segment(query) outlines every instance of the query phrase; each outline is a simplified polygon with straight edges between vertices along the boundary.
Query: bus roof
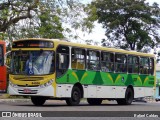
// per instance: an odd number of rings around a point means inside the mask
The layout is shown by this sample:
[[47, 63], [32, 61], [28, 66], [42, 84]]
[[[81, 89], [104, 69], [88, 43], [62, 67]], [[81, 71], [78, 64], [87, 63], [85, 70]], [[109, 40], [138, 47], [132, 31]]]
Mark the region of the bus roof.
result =
[[52, 41], [58, 45], [62, 45], [73, 46], [82, 48], [86, 48], [91, 49], [104, 51], [113, 52], [128, 54], [136, 55], [140, 56], [155, 57], [155, 55], [153, 54], [138, 52], [130, 50], [126, 50], [115, 48], [109, 48], [100, 46], [90, 45], [83, 44], [70, 42], [65, 41], [58, 39], [53, 39], [39, 38], [25, 38], [27, 39], [22, 39], [14, 41], [15, 42], [27, 40], [41, 40]]

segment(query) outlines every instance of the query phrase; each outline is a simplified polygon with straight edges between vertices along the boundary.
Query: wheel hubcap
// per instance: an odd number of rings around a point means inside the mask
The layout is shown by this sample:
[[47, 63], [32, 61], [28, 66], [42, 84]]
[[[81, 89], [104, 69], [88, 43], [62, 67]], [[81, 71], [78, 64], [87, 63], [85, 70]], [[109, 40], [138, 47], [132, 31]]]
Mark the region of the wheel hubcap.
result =
[[75, 101], [79, 100], [79, 94], [76, 90], [73, 94], [73, 100]]

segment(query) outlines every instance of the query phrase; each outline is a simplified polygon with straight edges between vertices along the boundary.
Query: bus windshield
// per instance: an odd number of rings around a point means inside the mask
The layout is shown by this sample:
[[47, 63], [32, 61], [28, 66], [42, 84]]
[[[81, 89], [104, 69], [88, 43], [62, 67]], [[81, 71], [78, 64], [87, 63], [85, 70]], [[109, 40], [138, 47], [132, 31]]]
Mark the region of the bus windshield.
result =
[[12, 52], [11, 65], [11, 74], [17, 74], [34, 75], [39, 75], [52, 74], [54, 71], [54, 52], [52, 51], [47, 50], [46, 52], [46, 50], [34, 51], [23, 51], [19, 50], [21, 51], [14, 51]]

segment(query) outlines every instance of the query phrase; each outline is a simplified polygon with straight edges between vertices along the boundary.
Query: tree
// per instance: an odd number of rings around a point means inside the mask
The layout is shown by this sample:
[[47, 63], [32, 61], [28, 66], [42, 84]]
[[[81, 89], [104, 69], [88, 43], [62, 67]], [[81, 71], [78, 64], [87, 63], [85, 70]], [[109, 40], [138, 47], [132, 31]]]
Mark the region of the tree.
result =
[[9, 27], [16, 24], [19, 21], [27, 18], [31, 18], [32, 17], [32, 13], [31, 12], [36, 10], [39, 2], [39, 0], [35, 0], [32, 2], [29, 0], [25, 0], [22, 2], [17, 1], [19, 0], [12, 1], [14, 0], [7, 0], [9, 1], [4, 1], [2, 2], [1, 0], [0, 7], [0, 17], [1, 15], [0, 22], [0, 30], [2, 37], [3, 37]]
[[158, 30], [160, 26], [160, 10], [159, 6], [156, 2], [151, 6], [144, 0], [95, 0], [89, 5], [88, 6], [88, 16], [89, 14], [88, 20], [96, 21], [96, 20], [103, 25], [103, 27], [106, 31], [105, 36], [106, 34], [107, 40], [103, 40], [103, 44], [105, 41], [110, 42], [116, 46], [125, 49], [137, 50], [139, 51], [145, 48], [149, 47], [153, 48], [159, 41], [160, 43], [160, 35], [158, 34]]
[[47, 6], [47, 3], [40, 2], [36, 11], [33, 11], [32, 16], [31, 18], [26, 18], [28, 19], [21, 20], [12, 26], [8, 29], [8, 32], [12, 38], [16, 39], [25, 38], [59, 38], [64, 38], [62, 31], [63, 32], [62, 24], [58, 15], [53, 12], [50, 7]]
[[0, 2], [0, 16], [1, 14], [0, 23], [0, 34], [1, 38], [5, 38], [10, 40], [29, 37], [33, 37], [54, 38], [63, 38], [65, 37], [67, 33], [69, 37], [77, 37], [77, 35], [78, 34], [74, 35], [74, 30], [81, 28], [84, 32], [86, 29], [85, 24], [88, 24], [84, 21], [83, 23], [84, 14], [83, 11], [84, 5], [78, 0], [22, 0], [24, 1], [16, 0], [5, 0], [2, 2]]

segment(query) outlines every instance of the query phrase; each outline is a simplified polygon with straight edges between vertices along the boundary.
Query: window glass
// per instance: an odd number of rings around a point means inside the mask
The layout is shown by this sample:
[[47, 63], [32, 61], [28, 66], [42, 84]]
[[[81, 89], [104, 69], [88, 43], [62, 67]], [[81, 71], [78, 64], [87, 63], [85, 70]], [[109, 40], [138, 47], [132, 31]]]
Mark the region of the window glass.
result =
[[115, 54], [115, 72], [126, 72], [127, 70], [126, 59], [126, 55], [120, 54]]
[[72, 60], [71, 65], [72, 69], [85, 69], [85, 50], [83, 49], [76, 48], [72, 48]]
[[63, 76], [62, 75], [68, 70], [69, 64], [69, 47], [63, 46], [59, 46], [57, 50], [56, 61], [56, 69], [57, 75], [56, 73], [57, 77]]
[[140, 74], [149, 74], [149, 58], [143, 57], [141, 57], [140, 60]]
[[100, 56], [98, 51], [96, 51], [88, 50], [87, 53], [87, 68], [90, 70], [96, 70], [94, 71], [100, 70]]
[[101, 55], [101, 70], [105, 72], [113, 72], [114, 70], [114, 54], [112, 53], [102, 52]]
[[52, 74], [54, 71], [54, 67], [55, 69], [54, 64], [55, 66], [54, 57], [55, 55], [53, 51], [43, 50], [41, 51], [12, 51], [11, 64], [11, 68], [10, 72], [13, 74], [17, 74], [30, 75], [41, 75]]
[[137, 56], [133, 56], [129, 55], [128, 58], [128, 73], [139, 73], [139, 58]]
[[150, 58], [150, 74], [153, 75], [154, 75], [154, 59], [152, 58]]

